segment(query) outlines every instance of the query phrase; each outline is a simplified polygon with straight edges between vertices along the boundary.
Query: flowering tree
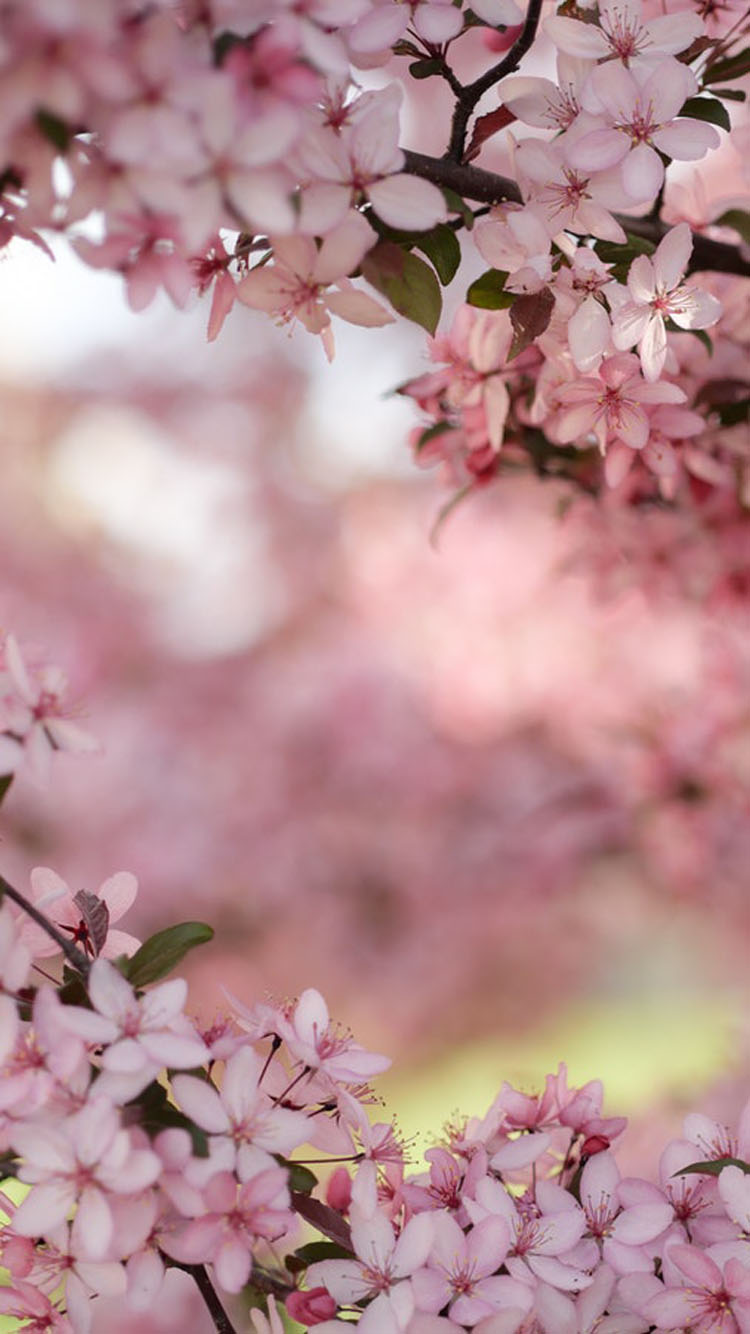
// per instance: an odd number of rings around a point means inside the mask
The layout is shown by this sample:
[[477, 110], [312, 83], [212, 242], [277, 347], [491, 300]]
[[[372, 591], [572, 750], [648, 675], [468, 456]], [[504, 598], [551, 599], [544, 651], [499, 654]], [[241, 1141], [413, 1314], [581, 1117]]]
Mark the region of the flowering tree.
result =
[[[744, 150], [747, 15], [720, 4], [644, 10], [638, 0], [520, 10], [514, 0], [329, 0], [150, 3], [119, 0], [30, 0], [2, 5], [2, 236], [48, 248], [50, 233], [65, 234], [85, 263], [122, 272], [131, 308], [142, 310], [162, 287], [177, 305], [211, 293], [208, 338], [217, 338], [236, 301], [317, 335], [333, 357], [333, 317], [375, 329], [403, 315], [429, 332], [435, 369], [400, 386], [426, 417], [413, 439], [419, 463], [440, 462], [459, 496], [513, 469], [556, 476], [637, 516], [646, 501], [666, 503], [732, 550], [747, 504], [746, 286], [750, 217], [738, 199], [686, 193], [684, 164]], [[185, 1014], [186, 984], [170, 975], [188, 950], [210, 939], [210, 927], [188, 921], [140, 942], [111, 925], [125, 915], [137, 888], [129, 872], [112, 873], [96, 892], [71, 889], [54, 870], [36, 867], [28, 894], [1, 880], [0, 943], [0, 1108], [5, 1174], [31, 1187], [21, 1201], [3, 1195], [2, 1259], [11, 1282], [0, 1290], [0, 1308], [30, 1330], [89, 1331], [99, 1295], [124, 1296], [134, 1313], [156, 1307], [169, 1265], [193, 1276], [218, 1331], [233, 1329], [219, 1293], [251, 1293], [256, 1334], [280, 1334], [280, 1310], [325, 1334], [360, 1326], [363, 1334], [513, 1334], [750, 1329], [749, 1112], [733, 1134], [697, 1115], [663, 1153], [659, 1182], [621, 1177], [612, 1150], [625, 1125], [603, 1115], [599, 1082], [570, 1090], [563, 1066], [535, 1098], [504, 1085], [486, 1115], [452, 1127], [415, 1176], [393, 1124], [369, 1121], [370, 1081], [388, 1066], [331, 1023], [323, 997], [308, 988], [293, 1005], [233, 1007], [206, 1033]], [[22, 765], [43, 776], [58, 750], [89, 751], [95, 743], [65, 713], [60, 673], [30, 671], [12, 635], [3, 642], [0, 754], [3, 794]], [[453, 103], [441, 156], [400, 147], [403, 62], [415, 87], [444, 86]], [[477, 273], [447, 332], [438, 334], [443, 287], [458, 283], [462, 256]], [[505, 149], [504, 174], [474, 164]], [[394, 76], [384, 87], [361, 87], [372, 68]], [[322, 1188], [309, 1167], [340, 1164]], [[63, 955], [59, 978], [33, 961]], [[312, 1242], [296, 1233], [301, 1220], [319, 1234]], [[484, 69], [458, 73], [484, 52]]]

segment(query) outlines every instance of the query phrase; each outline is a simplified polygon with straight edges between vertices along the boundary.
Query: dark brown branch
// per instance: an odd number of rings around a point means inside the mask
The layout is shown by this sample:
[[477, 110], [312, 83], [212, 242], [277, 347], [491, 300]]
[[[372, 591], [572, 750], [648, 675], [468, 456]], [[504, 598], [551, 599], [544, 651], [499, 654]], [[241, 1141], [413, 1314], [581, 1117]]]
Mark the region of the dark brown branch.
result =
[[165, 1260], [170, 1267], [178, 1268], [189, 1274], [194, 1279], [213, 1321], [217, 1334], [238, 1334], [222, 1306], [204, 1265], [193, 1265], [183, 1264], [165, 1256]]
[[82, 977], [86, 978], [90, 970], [90, 962], [86, 956], [74, 946], [72, 942], [57, 929], [53, 923], [0, 875], [0, 896], [6, 896], [14, 902], [54, 940], [66, 957], [71, 965]]
[[[450, 188], [463, 198], [492, 204], [504, 201], [523, 202], [517, 183], [509, 178], [466, 164], [405, 151], [405, 171], [428, 180], [439, 186]], [[718, 272], [750, 278], [750, 261], [743, 256], [740, 248], [694, 233], [694, 243], [688, 272]], [[669, 228], [657, 218], [614, 215], [625, 230], [658, 244]]]
[[535, 39], [542, 7], [542, 0], [530, 0], [524, 25], [516, 41], [501, 61], [486, 71], [470, 84], [463, 86], [454, 109], [450, 140], [446, 158], [458, 164], [463, 160], [468, 122], [481, 97], [500, 80], [515, 70]]
[[462, 197], [491, 204], [508, 200], [522, 203], [521, 191], [515, 181], [477, 167], [466, 165], [443, 158], [437, 158], [405, 149], [405, 171], [424, 178], [439, 186], [450, 188]]

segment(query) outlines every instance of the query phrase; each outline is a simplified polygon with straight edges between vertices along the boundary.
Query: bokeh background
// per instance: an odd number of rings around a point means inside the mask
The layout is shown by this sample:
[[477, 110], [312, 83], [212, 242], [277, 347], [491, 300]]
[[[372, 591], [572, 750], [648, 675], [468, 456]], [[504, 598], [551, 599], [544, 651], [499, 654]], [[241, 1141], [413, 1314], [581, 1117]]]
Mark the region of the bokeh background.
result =
[[[689, 1106], [732, 1116], [750, 1088], [747, 961], [750, 764], [748, 534], [738, 529], [734, 562], [665, 508], [618, 511], [529, 478], [506, 478], [467, 500], [430, 539], [445, 492], [409, 458], [410, 406], [387, 392], [425, 365], [417, 330], [344, 331], [333, 368], [314, 340], [277, 330], [245, 308], [234, 310], [218, 343], [205, 343], [205, 306], [177, 314], [164, 299], [140, 317], [128, 313], [118, 278], [88, 270], [62, 249], [55, 265], [33, 247], [14, 242], [0, 269], [0, 387], [3, 482], [0, 491], [0, 620], [35, 658], [60, 662], [103, 753], [92, 759], [59, 757], [47, 790], [20, 776], [2, 809], [2, 872], [23, 890], [33, 865], [52, 865], [72, 886], [94, 889], [116, 869], [135, 871], [141, 894], [125, 927], [141, 937], [178, 919], [210, 920], [217, 939], [186, 962], [194, 1008], [207, 1019], [225, 1004], [222, 985], [245, 1001], [318, 987], [361, 1041], [396, 1058], [381, 1089], [406, 1134], [430, 1138], [453, 1111], [482, 1112], [504, 1077], [528, 1089], [565, 1058], [575, 1081], [604, 1077], [608, 1111], [634, 1117], [621, 1158], [647, 1172]], [[185, 1328], [179, 1303], [162, 1326]]]

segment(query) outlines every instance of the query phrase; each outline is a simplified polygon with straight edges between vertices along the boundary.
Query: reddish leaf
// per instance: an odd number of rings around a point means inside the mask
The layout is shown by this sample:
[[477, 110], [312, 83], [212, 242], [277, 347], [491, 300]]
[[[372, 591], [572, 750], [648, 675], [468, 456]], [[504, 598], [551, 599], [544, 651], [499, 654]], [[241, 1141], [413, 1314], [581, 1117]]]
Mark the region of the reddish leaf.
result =
[[549, 288], [544, 287], [535, 293], [519, 295], [510, 308], [510, 316], [514, 331], [514, 335], [509, 354], [509, 360], [515, 358], [539, 336], [545, 331], [549, 324], [554, 306], [554, 296]]
[[479, 117], [475, 123], [471, 141], [464, 157], [464, 161], [468, 163], [478, 156], [481, 147], [486, 140], [516, 120], [516, 116], [504, 105], [491, 112]]
[[85, 926], [88, 934], [88, 939], [92, 952], [95, 957], [99, 956], [106, 940], [109, 926], [109, 911], [106, 903], [97, 895], [85, 890], [80, 890], [74, 896], [74, 901], [81, 915], [81, 919]]
[[342, 1215], [320, 1201], [303, 1193], [290, 1191], [292, 1206], [296, 1212], [318, 1230], [333, 1241], [344, 1247], [351, 1253], [353, 1249], [349, 1225]]

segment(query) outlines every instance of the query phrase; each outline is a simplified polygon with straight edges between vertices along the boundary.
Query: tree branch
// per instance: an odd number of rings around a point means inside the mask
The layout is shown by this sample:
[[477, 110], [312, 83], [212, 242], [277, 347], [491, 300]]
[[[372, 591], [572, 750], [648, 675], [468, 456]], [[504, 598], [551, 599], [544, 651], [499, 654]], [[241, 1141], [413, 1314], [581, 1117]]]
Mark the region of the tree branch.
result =
[[53, 923], [0, 875], [0, 898], [5, 895], [12, 900], [54, 940], [66, 957], [71, 965], [83, 978], [87, 978], [90, 970], [90, 961], [76, 946], [55, 927]]
[[[522, 196], [516, 181], [471, 165], [442, 158], [436, 158], [406, 150], [404, 154], [406, 172], [428, 180], [440, 187], [450, 188], [463, 198], [493, 204], [505, 201], [522, 202]], [[750, 278], [750, 261], [743, 256], [740, 248], [694, 233], [692, 253], [687, 272], [720, 272]], [[657, 218], [615, 215], [623, 228], [629, 232], [658, 244], [669, 228]]]
[[487, 70], [470, 84], [464, 86], [458, 96], [453, 116], [450, 141], [446, 158], [459, 164], [463, 159], [468, 121], [481, 97], [501, 79], [516, 69], [520, 61], [532, 45], [536, 35], [542, 6], [542, 0], [530, 0], [524, 25], [517, 39], [502, 61]]
[[450, 188], [463, 197], [492, 204], [504, 201], [522, 202], [522, 196], [517, 183], [513, 180], [471, 165], [467, 165], [444, 158], [437, 158], [404, 149], [405, 171], [428, 180], [437, 185]]
[[190, 1265], [184, 1264], [174, 1260], [170, 1257], [164, 1257], [170, 1267], [178, 1268], [189, 1274], [194, 1280], [207, 1307], [214, 1324], [217, 1334], [238, 1334], [220, 1302], [204, 1264]]

